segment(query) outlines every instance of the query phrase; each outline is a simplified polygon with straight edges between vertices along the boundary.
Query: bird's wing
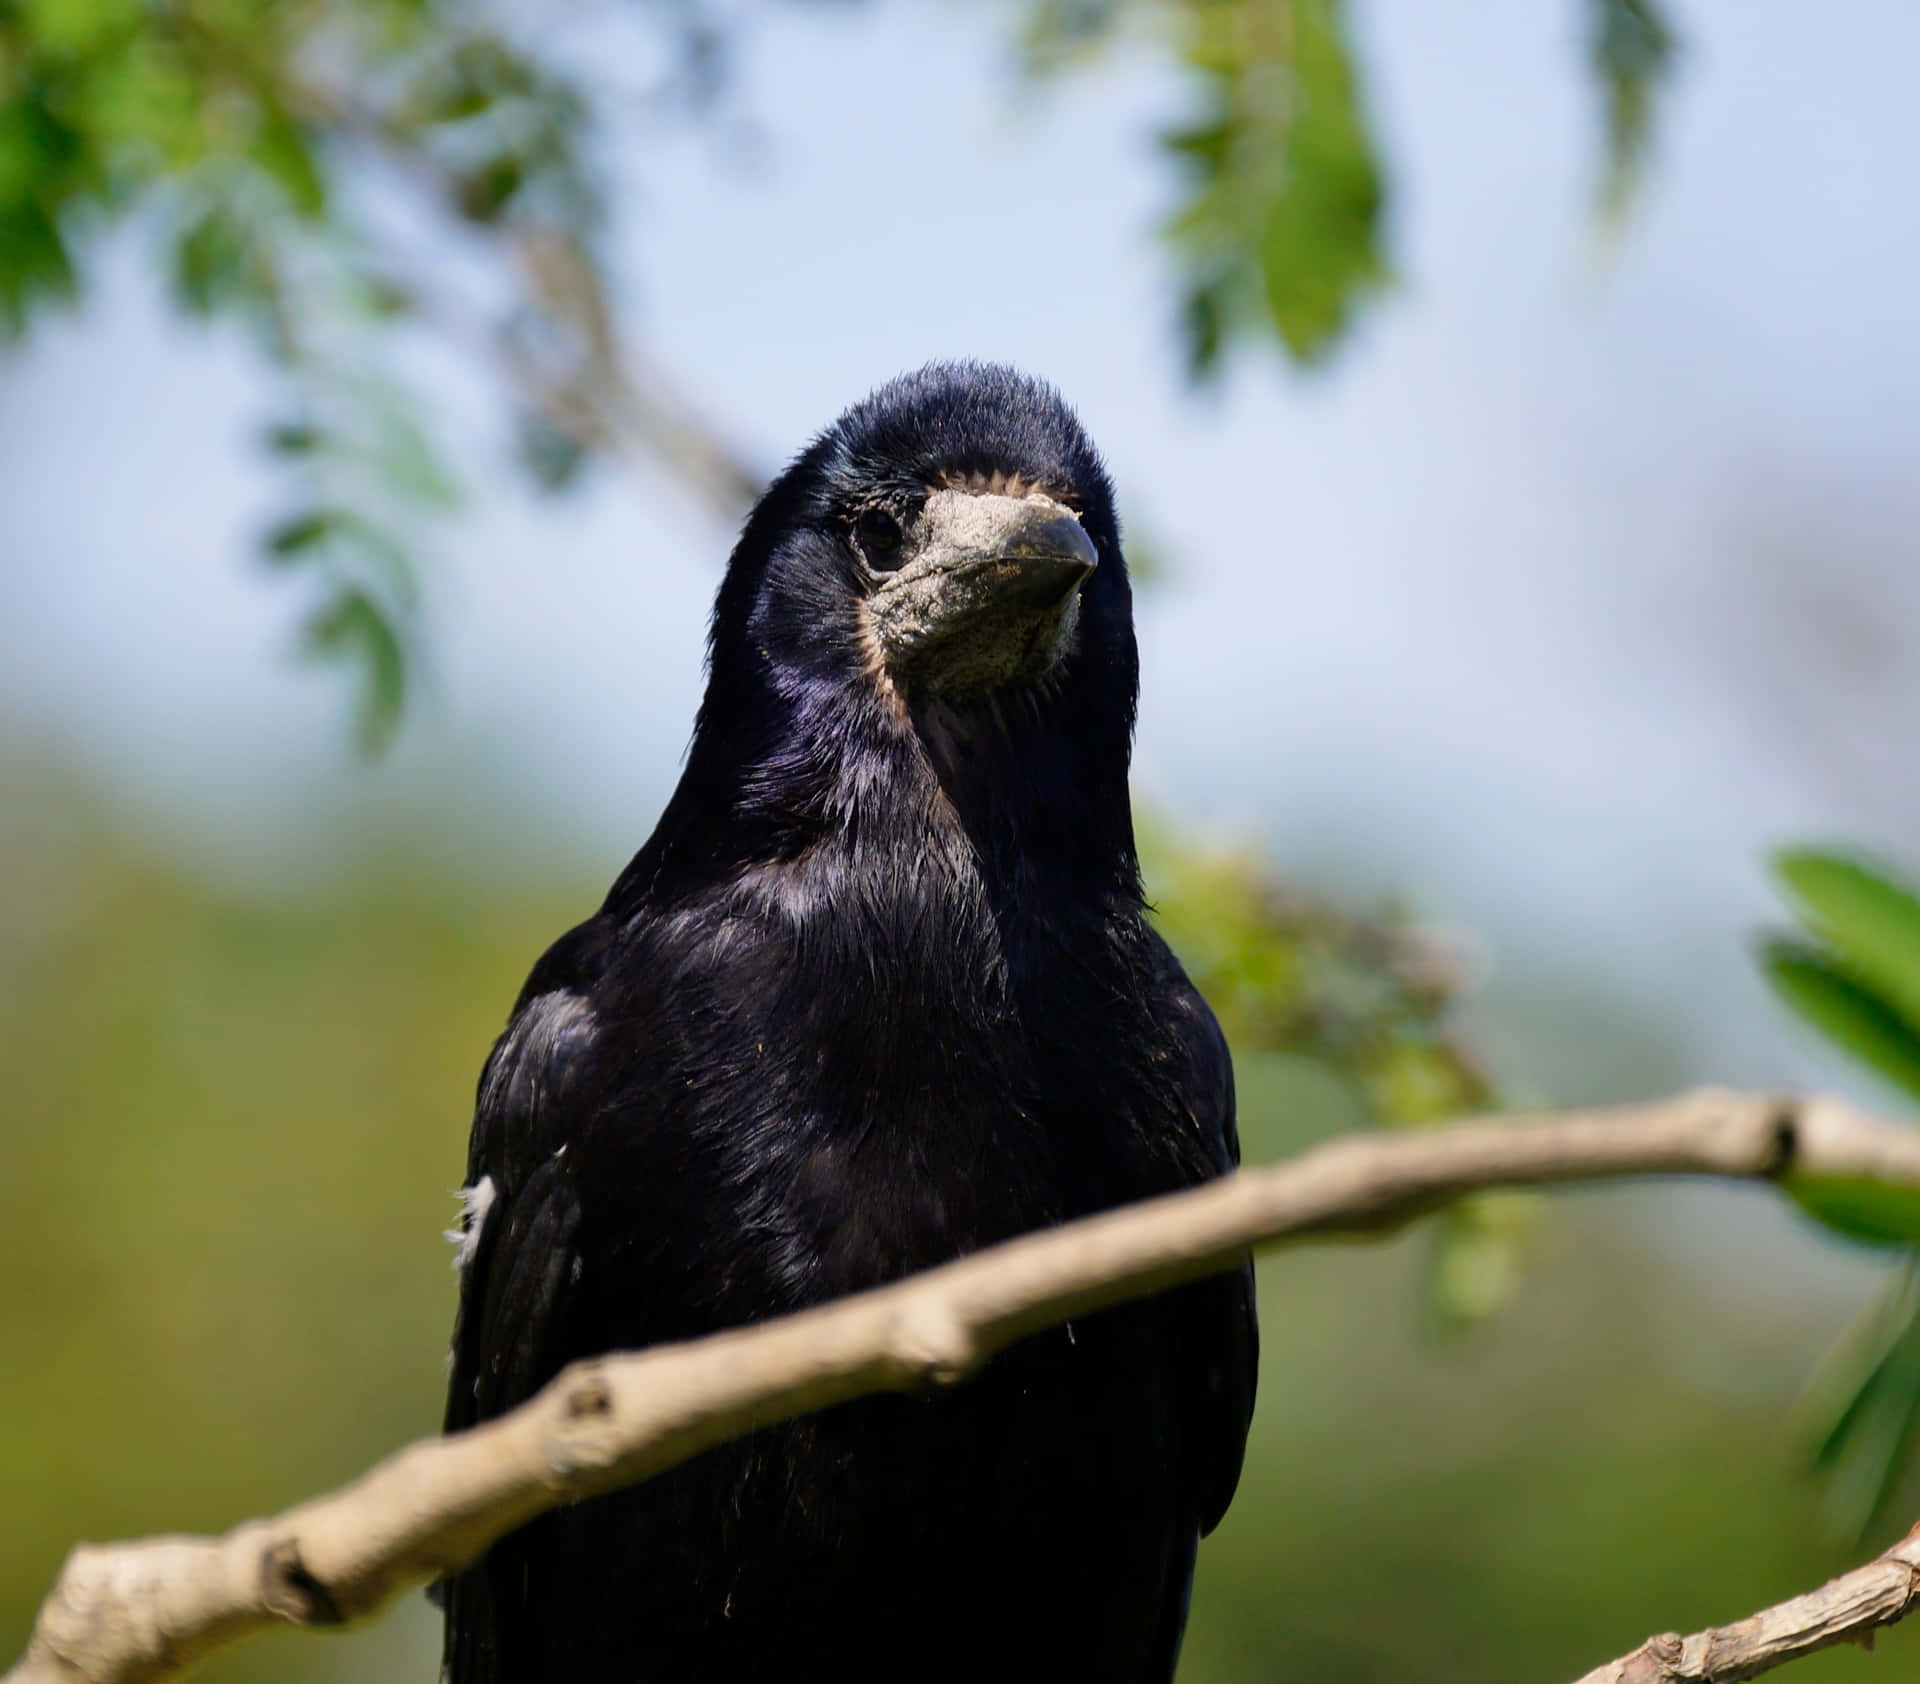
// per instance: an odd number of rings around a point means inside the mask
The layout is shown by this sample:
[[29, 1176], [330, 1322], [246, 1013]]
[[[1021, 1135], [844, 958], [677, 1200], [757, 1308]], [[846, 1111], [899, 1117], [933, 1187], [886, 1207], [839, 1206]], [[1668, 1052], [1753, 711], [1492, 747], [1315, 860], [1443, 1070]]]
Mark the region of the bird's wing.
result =
[[[1255, 1399], [1259, 1348], [1251, 1261], [1239, 1268], [1189, 1287], [1180, 1323], [1186, 1394], [1183, 1427], [1184, 1461], [1201, 1533], [1210, 1532], [1223, 1516], [1238, 1484]], [[1175, 1037], [1181, 1094], [1216, 1174], [1230, 1173], [1240, 1162], [1233, 1069], [1226, 1040], [1210, 1008], [1157, 934], [1149, 934], [1157, 955], [1156, 985], [1163, 1022]]]
[[[1199, 1538], [1213, 1529], [1225, 1513], [1239, 1480], [1258, 1378], [1258, 1337], [1251, 1261], [1234, 1270], [1195, 1283], [1173, 1294], [1180, 1419], [1179, 1475], [1189, 1528], [1170, 1554], [1161, 1601], [1159, 1628], [1140, 1678], [1150, 1684], [1173, 1684], [1187, 1619]], [[1197, 1176], [1229, 1174], [1240, 1162], [1232, 1063], [1226, 1040], [1210, 1008], [1158, 934], [1147, 930], [1150, 987], [1157, 1024], [1172, 1040], [1171, 1076], [1177, 1105], [1198, 1149]]]
[[[498, 1415], [525, 1400], [558, 1370], [568, 1352], [568, 1306], [578, 1275], [577, 1231], [582, 1213], [566, 1151], [570, 1130], [589, 1106], [596, 1023], [581, 988], [555, 981], [552, 954], [537, 972], [482, 1075], [473, 1126], [460, 1248], [461, 1290], [451, 1356], [446, 1428], [452, 1432]], [[493, 1684], [522, 1675], [516, 1656], [528, 1636], [524, 1567], [510, 1538], [446, 1586], [445, 1676], [449, 1684]]]

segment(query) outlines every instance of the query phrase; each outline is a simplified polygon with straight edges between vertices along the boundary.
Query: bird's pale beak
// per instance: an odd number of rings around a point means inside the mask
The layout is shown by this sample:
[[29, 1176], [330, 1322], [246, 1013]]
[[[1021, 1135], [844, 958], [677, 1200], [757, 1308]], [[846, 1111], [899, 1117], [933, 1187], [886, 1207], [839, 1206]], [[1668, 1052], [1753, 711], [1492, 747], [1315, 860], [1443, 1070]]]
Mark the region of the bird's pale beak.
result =
[[1079, 586], [1095, 569], [1098, 557], [1091, 539], [1073, 513], [1042, 503], [1010, 518], [999, 530], [994, 548], [975, 563], [993, 583], [992, 587], [1039, 606], [1051, 605]]
[[1079, 587], [1096, 571], [1097, 553], [1091, 538], [1072, 512], [1053, 499], [946, 490], [931, 495], [911, 533], [908, 555], [900, 569], [883, 577], [870, 598], [870, 613], [880, 652], [890, 676], [912, 689], [957, 695], [980, 694], [1008, 683], [1044, 676], [1070, 645], [1077, 620]]

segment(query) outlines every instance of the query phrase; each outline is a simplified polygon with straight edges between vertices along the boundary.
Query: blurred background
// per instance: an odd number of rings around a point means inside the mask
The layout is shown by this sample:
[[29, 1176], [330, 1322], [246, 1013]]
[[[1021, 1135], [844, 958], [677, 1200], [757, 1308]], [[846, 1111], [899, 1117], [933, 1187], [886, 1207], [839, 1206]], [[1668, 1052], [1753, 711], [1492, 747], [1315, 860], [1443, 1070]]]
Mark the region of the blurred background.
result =
[[[11, 1656], [72, 1540], [221, 1527], [332, 1485], [438, 1421], [453, 1286], [446, 1247], [475, 1077], [533, 958], [595, 905], [666, 799], [699, 695], [705, 613], [750, 486], [879, 380], [936, 356], [1003, 358], [1057, 382], [1110, 458], [1138, 566], [1144, 679], [1136, 775], [1164, 919], [1234, 1034], [1249, 1157], [1275, 1157], [1337, 1127], [1409, 1124], [1490, 1104], [1633, 1100], [1702, 1081], [1835, 1087], [1889, 1110], [1903, 1102], [1818, 1047], [1766, 990], [1754, 940], [1787, 916], [1766, 867], [1779, 844], [1827, 837], [1920, 859], [1910, 725], [1920, 705], [1920, 219], [1914, 208], [1920, 13], [1895, 0], [1827, 10], [1736, 0], [1350, 0], [689, 0], [485, 8], [437, 0], [0, 1], [0, 1181], [0, 1649]], [[1837, 1572], [1913, 1519], [1894, 1428], [1878, 1507], [1809, 1469], [1832, 1345], [1901, 1267], [1750, 1189], [1643, 1188], [1482, 1205], [1388, 1244], [1281, 1255], [1262, 1264], [1262, 1403], [1239, 1501], [1202, 1556], [1184, 1681], [1567, 1680], [1658, 1631], [1731, 1619]], [[206, 1668], [219, 1681], [431, 1678], [438, 1618], [417, 1596], [366, 1631], [259, 1639]], [[1905, 1676], [1920, 1657], [1913, 1632], [1801, 1665], [1806, 1681]]]

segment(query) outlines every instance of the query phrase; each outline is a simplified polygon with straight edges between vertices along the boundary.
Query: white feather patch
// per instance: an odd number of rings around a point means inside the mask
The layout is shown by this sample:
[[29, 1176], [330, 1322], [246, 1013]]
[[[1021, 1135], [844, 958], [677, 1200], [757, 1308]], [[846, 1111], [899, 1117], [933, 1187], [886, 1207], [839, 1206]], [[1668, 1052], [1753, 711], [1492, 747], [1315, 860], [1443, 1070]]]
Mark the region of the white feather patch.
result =
[[456, 1247], [452, 1267], [457, 1271], [464, 1270], [471, 1262], [477, 1250], [485, 1222], [496, 1197], [496, 1189], [492, 1176], [484, 1176], [476, 1185], [458, 1190], [455, 1195], [461, 1203], [460, 1224], [444, 1232], [444, 1238]]

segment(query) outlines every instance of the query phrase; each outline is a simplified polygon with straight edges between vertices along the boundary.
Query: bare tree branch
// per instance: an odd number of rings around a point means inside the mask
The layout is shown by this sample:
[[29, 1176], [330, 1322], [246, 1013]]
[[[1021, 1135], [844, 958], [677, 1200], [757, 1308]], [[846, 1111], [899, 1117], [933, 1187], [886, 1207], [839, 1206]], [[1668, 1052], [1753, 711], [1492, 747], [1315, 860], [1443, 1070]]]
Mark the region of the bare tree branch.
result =
[[[416, 1442], [345, 1488], [215, 1538], [175, 1537], [73, 1551], [39, 1616], [27, 1654], [0, 1684], [127, 1684], [165, 1678], [239, 1635], [274, 1623], [334, 1624], [369, 1613], [405, 1587], [458, 1569], [504, 1533], [558, 1504], [650, 1478], [720, 1441], [864, 1394], [956, 1383], [1012, 1342], [1049, 1325], [1236, 1265], [1252, 1247], [1388, 1230], [1462, 1195], [1487, 1188], [1673, 1173], [1759, 1179], [1804, 1174], [1920, 1187], [1920, 1133], [1878, 1121], [1837, 1101], [1706, 1091], [1646, 1106], [1341, 1137], [1287, 1162], [1019, 1239], [874, 1291], [757, 1327], [573, 1365], [519, 1410], [454, 1437]], [[1826, 1640], [1896, 1617], [1877, 1601], [1859, 1624]], [[1746, 1677], [1723, 1671], [1673, 1677]]]
[[1877, 1558], [1810, 1593], [1783, 1602], [1730, 1625], [1705, 1630], [1684, 1638], [1672, 1632], [1652, 1637], [1633, 1652], [1583, 1676], [1575, 1684], [1737, 1684], [1820, 1649], [1850, 1641], [1871, 1649], [1875, 1632], [1904, 1618], [1920, 1600], [1920, 1529], [1919, 1525]]

